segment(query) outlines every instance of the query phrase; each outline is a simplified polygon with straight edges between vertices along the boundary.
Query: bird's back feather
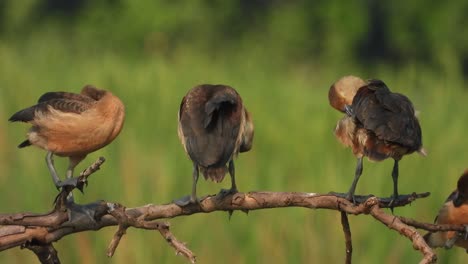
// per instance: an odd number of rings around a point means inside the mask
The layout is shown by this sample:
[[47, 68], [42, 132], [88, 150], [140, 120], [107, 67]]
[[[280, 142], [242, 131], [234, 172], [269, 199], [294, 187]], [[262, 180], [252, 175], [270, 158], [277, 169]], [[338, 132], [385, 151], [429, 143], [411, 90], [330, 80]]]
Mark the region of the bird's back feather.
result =
[[74, 113], [79, 114], [85, 111], [90, 108], [92, 104], [97, 102], [90, 97], [78, 94], [63, 92], [49, 92], [42, 95], [39, 99], [37, 104], [35, 105], [21, 110], [12, 115], [8, 120], [12, 122], [18, 121], [25, 122], [33, 121], [37, 113], [46, 114], [50, 112], [50, 108], [52, 108], [62, 112], [69, 113]]
[[411, 102], [406, 96], [397, 93], [393, 93], [387, 88], [383, 82], [373, 83], [372, 80], [369, 84], [359, 89], [353, 100], [352, 109], [356, 119], [367, 129], [373, 132], [379, 139], [390, 142], [399, 144], [410, 149], [412, 152], [420, 149], [422, 145], [422, 137], [419, 122], [415, 116], [413, 106]]

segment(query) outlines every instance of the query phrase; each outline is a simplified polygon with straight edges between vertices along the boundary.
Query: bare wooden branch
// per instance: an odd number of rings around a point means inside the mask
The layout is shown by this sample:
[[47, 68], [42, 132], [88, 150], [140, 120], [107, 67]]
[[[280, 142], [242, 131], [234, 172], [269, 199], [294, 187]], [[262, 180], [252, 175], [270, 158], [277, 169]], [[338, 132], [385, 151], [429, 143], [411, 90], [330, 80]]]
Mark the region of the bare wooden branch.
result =
[[374, 198], [370, 198], [366, 203], [368, 203], [371, 209], [369, 213], [375, 218], [390, 228], [397, 231], [401, 234], [405, 236], [413, 242], [413, 247], [418, 250], [423, 254], [423, 259], [419, 262], [421, 264], [436, 263], [437, 257], [433, 250], [429, 247], [421, 235], [412, 227], [407, 225], [401, 221], [398, 217], [391, 215], [385, 213], [378, 205], [379, 202]]
[[[159, 219], [171, 218], [198, 213], [208, 213], [216, 211], [248, 211], [269, 208], [292, 207], [301, 207], [313, 209], [328, 209], [340, 211], [355, 215], [371, 213], [372, 207], [383, 208], [388, 207], [389, 199], [372, 197], [368, 199], [374, 202], [371, 207], [368, 202], [356, 205], [343, 198], [330, 194], [286, 192], [250, 192], [248, 193], [238, 193], [228, 196], [213, 195], [202, 198], [198, 204], [181, 207], [173, 203], [158, 205], [147, 205], [140, 207], [124, 209], [113, 203], [102, 201], [84, 205], [68, 204], [65, 211], [56, 209], [46, 214], [37, 214], [25, 213], [0, 215], [0, 225], [7, 226], [15, 226], [13, 234], [0, 236], [0, 250], [4, 250], [24, 244], [29, 241], [34, 240], [44, 244], [55, 242], [65, 236], [78, 232], [94, 230], [109, 226], [121, 226], [120, 232], [117, 233], [109, 249], [109, 253], [113, 253], [126, 228], [130, 227], [158, 230], [176, 251], [188, 258], [191, 262], [195, 261], [193, 253], [174, 237], [169, 231], [168, 224], [153, 221]], [[419, 198], [427, 197], [429, 193], [404, 195], [395, 206], [404, 206]], [[60, 197], [66, 197], [65, 193]]]
[[166, 240], [176, 251], [176, 255], [182, 255], [186, 257], [192, 263], [196, 263], [196, 258], [192, 251], [188, 249], [184, 243], [178, 240], [177, 239], [169, 230], [169, 225], [164, 225], [166, 226], [161, 226], [158, 230], [160, 233]]
[[[126, 208], [120, 204], [103, 201], [80, 205], [67, 200], [68, 194], [75, 188], [82, 189], [87, 183], [87, 178], [101, 167], [105, 158], [100, 158], [78, 176], [76, 186], [71, 185], [63, 189], [56, 199], [56, 205], [51, 212], [43, 214], [26, 213], [0, 214], [0, 251], [20, 246], [34, 251], [42, 263], [59, 263], [58, 254], [51, 244], [63, 237], [77, 232], [97, 230], [110, 226], [119, 226], [109, 246], [107, 256], [113, 256], [126, 230], [131, 227], [152, 230], [157, 230], [176, 252], [186, 257], [191, 263], [195, 263], [196, 259], [192, 251], [186, 247], [185, 243], [180, 242], [169, 230], [169, 223], [155, 220], [171, 218], [199, 213], [209, 213], [217, 211], [224, 211], [230, 213], [237, 211], [247, 212], [253, 210], [287, 207], [300, 207], [312, 209], [326, 209], [340, 211], [346, 246], [346, 263], [351, 263], [352, 249], [351, 233], [347, 214], [369, 214], [390, 228], [397, 231], [412, 241], [414, 248], [420, 251], [423, 255], [422, 263], [431, 263], [436, 260], [436, 256], [432, 250], [425, 242], [421, 235], [411, 226], [433, 231], [444, 231], [449, 230], [464, 231], [464, 227], [454, 226], [445, 227], [415, 221], [385, 213], [381, 208], [388, 208], [392, 198], [378, 198], [371, 195], [363, 196], [355, 195], [356, 205], [344, 198], [343, 194], [335, 193], [324, 194], [291, 192], [258, 192], [238, 193], [231, 195], [212, 195], [201, 198], [199, 203], [181, 207], [173, 203], [158, 205], [151, 204], [134, 208]], [[404, 206], [418, 199], [428, 197], [429, 193], [403, 195], [391, 206], [396, 207]]]
[[39, 244], [37, 244], [30, 242], [32, 243], [27, 243], [22, 247], [28, 249], [34, 252], [38, 258], [41, 264], [59, 264], [61, 263], [58, 257], [58, 253], [51, 243], [43, 245]]
[[88, 183], [88, 177], [100, 169], [101, 165], [105, 162], [105, 157], [99, 157], [96, 161], [83, 171], [82, 171], [78, 177], [71, 179], [66, 180], [70, 182], [75, 182], [75, 185], [71, 184], [72, 185], [66, 185], [55, 199], [54, 203], [56, 206], [56, 210], [65, 210], [69, 202], [68, 198], [68, 194], [74, 190], [75, 188], [79, 190], [83, 193], [85, 187]]
[[148, 221], [144, 219], [144, 215], [136, 218], [134, 217], [130, 217], [126, 212], [125, 207], [119, 204], [108, 203], [109, 213], [111, 215], [118, 221], [118, 230], [114, 236], [108, 249], [107, 254], [109, 257], [113, 255], [122, 237], [125, 233], [126, 229], [131, 226], [132, 227], [145, 229], [152, 230], [158, 230], [165, 240], [176, 250], [176, 254], [180, 254], [184, 256], [192, 263], [196, 262], [195, 256], [191, 250], [186, 247], [184, 243], [179, 242], [175, 237], [169, 230], [169, 223], [165, 222], [152, 221]]
[[341, 221], [345, 238], [345, 244], [346, 248], [345, 255], [345, 263], [347, 264], [351, 264], [352, 262], [352, 239], [350, 227], [348, 217], [346, 212], [341, 212]]
[[399, 216], [398, 218], [404, 223], [410, 226], [421, 229], [433, 232], [446, 231], [451, 231], [466, 232], [466, 229], [464, 225], [459, 225], [439, 224], [424, 223], [413, 219]]

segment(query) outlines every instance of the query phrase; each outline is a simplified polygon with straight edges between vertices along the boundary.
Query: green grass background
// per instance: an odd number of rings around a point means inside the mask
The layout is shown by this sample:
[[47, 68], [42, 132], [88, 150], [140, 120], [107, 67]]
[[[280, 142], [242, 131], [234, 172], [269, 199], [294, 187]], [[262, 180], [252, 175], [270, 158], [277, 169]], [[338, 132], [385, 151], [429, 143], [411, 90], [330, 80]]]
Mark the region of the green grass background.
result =
[[[466, 79], [455, 54], [440, 49], [438, 67], [429, 67], [415, 60], [400, 64], [375, 63], [368, 65], [341, 55], [347, 52], [343, 47], [316, 60], [309, 53], [306, 60], [290, 59], [287, 48], [271, 48], [279, 35], [273, 34], [260, 41], [254, 38], [233, 39], [227, 49], [211, 49], [191, 42], [177, 42], [173, 50], [158, 33], [153, 44], [134, 49], [97, 35], [108, 30], [90, 22], [95, 28], [96, 35], [82, 34], [77, 29], [71, 30], [75, 35], [52, 23], [30, 31], [6, 32], [0, 40], [0, 187], [1, 213], [9, 213], [26, 211], [45, 212], [51, 209], [56, 192], [44, 161], [45, 152], [37, 148], [17, 149], [17, 145], [24, 139], [28, 126], [6, 121], [15, 111], [33, 104], [44, 92], [61, 90], [77, 93], [86, 83], [110, 90], [126, 104], [126, 122], [120, 135], [112, 144], [92, 154], [77, 167], [79, 172], [101, 155], [108, 159], [100, 171], [92, 176], [84, 195], [76, 193], [76, 202], [85, 203], [100, 199], [119, 202], [128, 207], [164, 203], [189, 193], [191, 184], [191, 164], [177, 138], [177, 112], [181, 99], [190, 88], [200, 83], [222, 83], [235, 87], [241, 95], [256, 124], [253, 149], [235, 161], [239, 191], [259, 190], [312, 192], [347, 191], [354, 175], [355, 159], [350, 150], [343, 147], [334, 139], [333, 130], [341, 114], [329, 107], [327, 95], [330, 85], [341, 76], [349, 74], [383, 79], [392, 90], [406, 94], [420, 112], [419, 116], [423, 132], [423, 143], [429, 154], [425, 158], [416, 154], [404, 158], [400, 164], [400, 193], [431, 191], [431, 197], [395, 210], [396, 214], [431, 223], [443, 201], [455, 187], [456, 181], [467, 165], [465, 133], [468, 119]], [[201, 214], [169, 220], [174, 234], [195, 252], [200, 263], [339, 263], [344, 261], [344, 243], [339, 213], [333, 211], [286, 208], [234, 214], [230, 221], [226, 213]], [[95, 232], [87, 232], [67, 236], [55, 244], [63, 263], [186, 263], [185, 259], [175, 254], [157, 232], [130, 229], [112, 258], [106, 258], [105, 252], [116, 228], [112, 227]], [[420, 253], [412, 248], [411, 242], [368, 216], [350, 216], [354, 250], [354, 263], [415, 263], [421, 259]], [[387, 196], [392, 192], [391, 172], [393, 160], [372, 164], [366, 160], [357, 193]], [[0, 253], [0, 263], [31, 263], [37, 260], [28, 250], [12, 249]], [[449, 251], [437, 249], [440, 263], [463, 263], [468, 259], [464, 250], [456, 248]], [[230, 184], [228, 179], [221, 184], [199, 180], [198, 195], [215, 193]], [[279, 32], [285, 33], [281, 23], [301, 24], [282, 17], [271, 24]], [[60, 171], [65, 172], [67, 159], [55, 158]], [[201, 33], [192, 40], [200, 44], [205, 36]], [[17, 23], [12, 14], [8, 21]], [[168, 15], [178, 11], [169, 10]]]

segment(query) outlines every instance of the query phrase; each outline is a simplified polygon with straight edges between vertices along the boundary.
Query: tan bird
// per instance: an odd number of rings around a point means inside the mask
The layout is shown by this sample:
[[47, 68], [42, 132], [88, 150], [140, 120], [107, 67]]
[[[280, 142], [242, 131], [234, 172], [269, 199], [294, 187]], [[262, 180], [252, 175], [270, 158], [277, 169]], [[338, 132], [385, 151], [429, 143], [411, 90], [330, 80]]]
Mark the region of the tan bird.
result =
[[[237, 92], [229, 86], [204, 84], [195, 87], [188, 92], [181, 102], [178, 118], [178, 135], [185, 151], [193, 162], [193, 179], [192, 192], [190, 196], [175, 202], [181, 206], [197, 202], [196, 187], [200, 169], [206, 180], [210, 179], [216, 182], [222, 182], [228, 169], [231, 177], [231, 189], [227, 191], [222, 190], [223, 194], [233, 193], [237, 192], [235, 178], [234, 159], [239, 152], [245, 152], [251, 150], [254, 133], [254, 127], [249, 113], [244, 106], [241, 98]], [[229, 168], [225, 167], [228, 162]]]
[[[463, 174], [459, 179], [457, 183], [457, 189], [450, 194], [445, 203], [440, 210], [434, 223], [439, 224], [464, 225], [468, 227], [468, 169]], [[468, 252], [468, 229], [464, 234], [453, 231], [427, 233], [424, 238], [430, 247], [434, 248], [441, 247], [450, 248], [454, 245], [463, 248]]]
[[407, 97], [401, 94], [391, 92], [382, 80], [369, 80], [365, 82], [356, 76], [345, 76], [331, 86], [329, 92], [329, 99], [330, 105], [346, 115], [338, 123], [335, 130], [335, 135], [342, 144], [351, 148], [357, 159], [357, 163], [354, 180], [346, 196], [350, 200], [354, 200], [354, 194], [356, 186], [363, 169], [363, 157], [367, 156], [370, 161], [381, 161], [388, 158], [394, 158], [394, 164], [392, 173], [393, 183], [393, 198], [391, 204], [398, 198], [398, 163], [404, 155], [410, 154], [416, 151], [424, 155], [426, 154], [422, 146], [422, 134], [419, 122], [415, 115], [413, 105]]
[[120, 99], [108, 91], [99, 89], [90, 85], [86, 85], [79, 94], [64, 92], [48, 92], [40, 97], [37, 104], [19, 111], [11, 116], [9, 121], [20, 121], [30, 123], [32, 126], [27, 135], [27, 139], [17, 147], [21, 148], [34, 145], [47, 151], [46, 161], [54, 182], [57, 188], [62, 187], [66, 182], [60, 181], [53, 163], [53, 154], [63, 157], [69, 157], [69, 164], [66, 175], [68, 179], [72, 178], [75, 166], [89, 154], [105, 146], [113, 141], [122, 129], [125, 117], [125, 111], [124, 106]]

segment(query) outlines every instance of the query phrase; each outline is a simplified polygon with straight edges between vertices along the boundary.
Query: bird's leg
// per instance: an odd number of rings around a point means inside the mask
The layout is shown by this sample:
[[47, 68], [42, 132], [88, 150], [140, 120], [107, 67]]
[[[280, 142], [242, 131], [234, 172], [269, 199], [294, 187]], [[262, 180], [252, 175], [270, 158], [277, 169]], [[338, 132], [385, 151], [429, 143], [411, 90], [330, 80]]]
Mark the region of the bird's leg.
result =
[[345, 197], [349, 200], [355, 203], [354, 195], [357, 184], [360, 177], [362, 173], [363, 169], [363, 159], [364, 158], [360, 157], [357, 159], [357, 163], [355, 172], [355, 176], [351, 186]]
[[177, 200], [172, 201], [179, 206], [186, 206], [190, 204], [198, 203], [197, 197], [196, 194], [196, 187], [199, 176], [199, 169], [198, 164], [194, 162], [193, 165], [193, 171], [192, 178], [193, 176], [192, 188], [192, 192], [190, 196], [185, 196]]
[[197, 165], [194, 161], [193, 166], [193, 175], [192, 191], [190, 199], [190, 203], [196, 203], [197, 201], [196, 191], [196, 187], [199, 176], [199, 172], [198, 163]]
[[[62, 186], [72, 185], [76, 187], [78, 182], [78, 179], [76, 178], [72, 178], [74, 169], [77, 164], [78, 163], [73, 161], [71, 157], [70, 160], [70, 161], [66, 174], [66, 178], [67, 178], [62, 184]], [[73, 203], [74, 201], [73, 192], [72, 194], [71, 190], [67, 197], [67, 201]]]
[[455, 243], [456, 243], [458, 239], [462, 239], [467, 240], [468, 238], [468, 225], [465, 225], [464, 227], [465, 231], [461, 232], [457, 232], [453, 237], [445, 242], [444, 246], [447, 250], [448, 249], [452, 248]]
[[395, 159], [393, 168], [392, 172], [393, 186], [393, 194], [392, 199], [389, 204], [389, 206], [392, 212], [393, 212], [393, 205], [398, 199], [398, 175], [399, 173], [398, 160]]
[[[87, 155], [83, 155], [81, 156], [70, 156], [69, 159], [69, 165], [67, 169], [66, 175], [66, 179], [64, 181], [60, 182], [59, 186], [63, 188], [68, 186], [69, 187], [78, 188], [82, 193], [83, 191], [83, 186], [85, 185], [79, 185], [79, 177], [73, 177], [73, 173], [74, 169], [86, 156]], [[69, 195], [68, 195], [67, 199], [70, 203], [74, 201], [72, 192], [70, 191]]]
[[78, 156], [70, 156], [69, 159], [69, 164], [66, 175], [67, 177], [67, 179], [71, 179], [73, 176], [74, 168], [87, 156], [85, 155], [82, 155]]
[[231, 178], [231, 187], [230, 191], [233, 193], [235, 193], [237, 192], [237, 188], [235, 180], [235, 168], [233, 160], [232, 159], [229, 163], [229, 171]]
[[444, 248], [447, 249], [451, 249], [456, 242], [459, 238], [458, 234], [455, 234], [451, 239], [447, 240], [444, 244]]
[[73, 174], [75, 166], [70, 163], [66, 173], [66, 177], [67, 179], [71, 179], [73, 176]]
[[50, 173], [52, 177], [54, 183], [57, 189], [59, 189], [61, 186], [61, 182], [59, 178], [54, 165], [53, 156], [53, 152], [49, 151], [48, 150], [46, 157], [46, 162]]
[[230, 194], [234, 194], [238, 192], [235, 180], [235, 168], [233, 160], [231, 159], [228, 166], [229, 173], [231, 177], [231, 188], [229, 189], [230, 190], [222, 189], [220, 193], [223, 197]]
[[465, 225], [464, 228], [465, 228], [464, 235], [464, 239], [467, 240], [468, 240], [468, 225]]

